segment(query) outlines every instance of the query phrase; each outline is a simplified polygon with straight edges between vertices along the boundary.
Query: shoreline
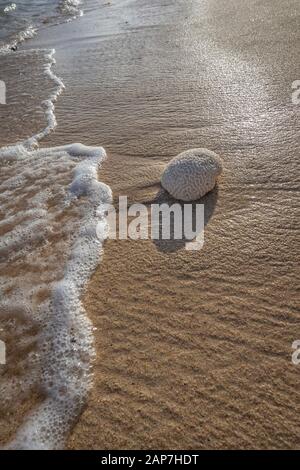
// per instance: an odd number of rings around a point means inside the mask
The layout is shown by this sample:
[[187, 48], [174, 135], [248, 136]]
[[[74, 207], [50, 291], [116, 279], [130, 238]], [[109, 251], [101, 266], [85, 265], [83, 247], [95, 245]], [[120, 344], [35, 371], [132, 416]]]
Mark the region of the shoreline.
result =
[[[162, 168], [175, 155], [188, 148], [205, 146], [222, 155], [225, 168], [213, 206], [213, 213], [206, 228], [204, 248], [197, 254], [184, 251], [166, 252], [152, 242], [108, 241], [104, 247], [104, 257], [89, 283], [84, 299], [87, 315], [97, 329], [94, 334], [97, 353], [94, 369], [94, 386], [87, 406], [70, 436], [68, 449], [95, 449], [290, 448], [299, 447], [297, 418], [299, 373], [290, 361], [291, 345], [296, 338], [297, 311], [296, 282], [300, 278], [297, 267], [296, 206], [297, 169], [292, 157], [299, 154], [299, 126], [287, 92], [288, 85], [297, 77], [297, 51], [289, 46], [300, 41], [299, 31], [289, 32], [294, 21], [280, 1], [272, 2], [272, 23], [264, 22], [268, 15], [259, 3], [257, 11], [238, 9], [239, 1], [211, 2], [201, 7], [196, 0], [174, 4], [169, 0], [164, 7], [143, 0], [140, 4], [107, 7], [65, 25], [50, 28], [24, 45], [56, 46], [57, 75], [62, 76], [66, 89], [56, 104], [57, 129], [40, 143], [41, 148], [77, 142], [105, 147], [109, 156], [100, 171], [100, 180], [112, 187], [114, 198], [127, 194], [130, 201], [148, 203], [157, 195]], [[238, 16], [241, 31], [235, 29], [236, 19], [233, 13]], [[254, 33], [260, 42], [259, 49], [253, 38]], [[255, 20], [249, 24], [249, 11]]]

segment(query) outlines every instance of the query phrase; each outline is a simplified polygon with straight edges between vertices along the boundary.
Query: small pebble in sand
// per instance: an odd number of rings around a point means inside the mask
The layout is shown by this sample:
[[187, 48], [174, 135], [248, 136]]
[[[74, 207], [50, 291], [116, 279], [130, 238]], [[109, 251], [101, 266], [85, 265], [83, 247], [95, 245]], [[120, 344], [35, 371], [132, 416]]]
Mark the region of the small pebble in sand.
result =
[[214, 188], [217, 178], [222, 173], [222, 160], [217, 154], [209, 150], [202, 148], [198, 148], [185, 151], [172, 159], [166, 167], [162, 175], [161, 180], [162, 187], [167, 191], [175, 198], [184, 201], [193, 201], [199, 199]]

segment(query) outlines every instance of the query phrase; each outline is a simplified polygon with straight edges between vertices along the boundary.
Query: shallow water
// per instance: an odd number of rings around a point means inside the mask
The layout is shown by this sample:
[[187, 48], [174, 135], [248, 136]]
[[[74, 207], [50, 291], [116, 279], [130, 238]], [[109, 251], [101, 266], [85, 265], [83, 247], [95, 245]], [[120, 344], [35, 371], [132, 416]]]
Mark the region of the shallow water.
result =
[[33, 0], [29, 1], [25, 0], [16, 0], [14, 3], [7, 0], [0, 0], [0, 51], [16, 45], [21, 42], [35, 35], [38, 29], [48, 24], [54, 24], [61, 21], [65, 21], [81, 15], [82, 11], [80, 7], [82, 3], [81, 0]]

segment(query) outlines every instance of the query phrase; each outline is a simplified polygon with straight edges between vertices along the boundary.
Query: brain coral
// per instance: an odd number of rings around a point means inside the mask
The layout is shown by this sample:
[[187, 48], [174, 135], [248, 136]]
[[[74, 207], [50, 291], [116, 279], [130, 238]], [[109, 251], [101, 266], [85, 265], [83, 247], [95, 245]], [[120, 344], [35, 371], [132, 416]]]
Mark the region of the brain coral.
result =
[[217, 177], [222, 173], [222, 161], [218, 155], [213, 152], [203, 148], [199, 148], [186, 151], [180, 154], [171, 160], [163, 172], [161, 179], [161, 183], [164, 189], [168, 191], [174, 198], [185, 201], [191, 201], [199, 199], [214, 188]]

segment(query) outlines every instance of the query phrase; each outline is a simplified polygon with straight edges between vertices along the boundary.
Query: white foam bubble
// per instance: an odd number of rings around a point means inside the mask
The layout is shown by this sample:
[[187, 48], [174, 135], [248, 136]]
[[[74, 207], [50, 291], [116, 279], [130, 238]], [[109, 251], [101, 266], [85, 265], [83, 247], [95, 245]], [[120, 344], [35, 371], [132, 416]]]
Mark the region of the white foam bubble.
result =
[[9, 4], [5, 7], [3, 11], [5, 12], [3, 13], [9, 13], [13, 11], [17, 8], [17, 5], [14, 3], [10, 3], [12, 4]]
[[[7, 304], [13, 312], [14, 306], [23, 301], [27, 304], [32, 318], [39, 325], [40, 333], [38, 339], [38, 366], [32, 375], [27, 375], [27, 387], [32, 386], [32, 381], [38, 381], [46, 398], [28, 417], [8, 447], [14, 449], [51, 449], [63, 447], [66, 436], [84, 404], [92, 379], [91, 366], [94, 355], [93, 338], [93, 329], [81, 303], [82, 295], [87, 282], [99, 262], [105, 237], [98, 238], [96, 229], [99, 224], [103, 226], [103, 234], [107, 233], [105, 214], [101, 205], [111, 203], [112, 195], [109, 187], [98, 181], [98, 168], [106, 156], [103, 148], [73, 144], [60, 147], [30, 151], [21, 146], [0, 149], [1, 163], [8, 157], [11, 176], [0, 185], [0, 191], [5, 190], [8, 209], [11, 198], [15, 197], [14, 207], [23, 201], [25, 191], [31, 194], [27, 199], [25, 208], [8, 211], [8, 216], [2, 224], [10, 227], [1, 241], [0, 254], [10, 267], [21, 258], [29, 265], [34, 259], [35, 267], [39, 265], [39, 256], [47, 243], [51, 243], [51, 234], [58, 230], [59, 218], [64, 212], [67, 222], [60, 231], [62, 241], [58, 240], [52, 251], [59, 258], [52, 260], [51, 247], [47, 248], [46, 260], [41, 256], [40, 269], [43, 273], [38, 284], [32, 288], [29, 279], [21, 291], [18, 285]], [[34, 307], [33, 295], [48, 283], [51, 293], [48, 299]], [[16, 285], [7, 275], [1, 278], [0, 291]], [[2, 394], [7, 394], [11, 386], [11, 382], [1, 387]], [[73, 176], [67, 185], [70, 169]], [[54, 280], [49, 284], [47, 275]], [[60, 174], [62, 179], [54, 184]], [[16, 201], [17, 193], [21, 199]], [[16, 168], [11, 168], [13, 162]]]
[[80, 7], [83, 1], [79, 0], [61, 0], [59, 4], [59, 8], [62, 13], [69, 15], [73, 18], [75, 18], [83, 15], [83, 11]]
[[32, 25], [27, 26], [24, 30], [18, 32], [13, 40], [6, 44], [0, 47], [0, 53], [10, 53], [12, 49], [16, 48], [19, 44], [25, 41], [25, 40], [33, 38], [37, 33], [37, 28]]
[[62, 92], [65, 87], [61, 79], [54, 74], [52, 67], [56, 62], [54, 57], [55, 51], [53, 48], [49, 53], [45, 53], [45, 58], [47, 62], [44, 67], [44, 73], [55, 83], [56, 87], [54, 91], [48, 99], [43, 102], [44, 109], [48, 124], [44, 129], [33, 136], [23, 143], [24, 147], [32, 148], [38, 144], [38, 142], [48, 135], [54, 130], [57, 125], [55, 114], [55, 109], [54, 104], [57, 99]]

